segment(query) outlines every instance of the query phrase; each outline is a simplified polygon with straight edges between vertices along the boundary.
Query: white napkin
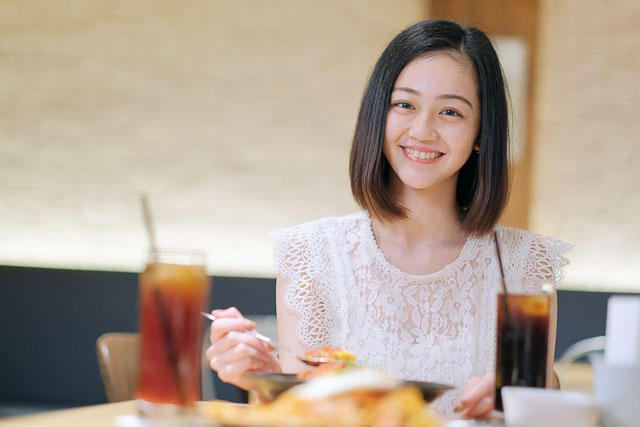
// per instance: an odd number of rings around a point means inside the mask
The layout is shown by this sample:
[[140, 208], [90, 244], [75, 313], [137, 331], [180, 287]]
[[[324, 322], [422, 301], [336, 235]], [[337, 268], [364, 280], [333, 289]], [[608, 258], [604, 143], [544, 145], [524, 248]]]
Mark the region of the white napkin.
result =
[[634, 296], [613, 296], [608, 299], [606, 330], [605, 362], [609, 365], [627, 365], [636, 366], [640, 365], [640, 297]]

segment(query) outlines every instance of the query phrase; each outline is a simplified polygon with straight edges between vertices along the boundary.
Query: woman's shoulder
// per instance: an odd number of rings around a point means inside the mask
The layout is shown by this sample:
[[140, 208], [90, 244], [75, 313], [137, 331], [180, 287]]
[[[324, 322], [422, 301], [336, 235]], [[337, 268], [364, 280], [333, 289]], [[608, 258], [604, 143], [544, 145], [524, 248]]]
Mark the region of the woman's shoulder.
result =
[[546, 247], [550, 249], [557, 248], [566, 252], [571, 249], [573, 245], [551, 237], [524, 229], [506, 226], [497, 224], [494, 229], [498, 234], [501, 243], [509, 244], [513, 247], [523, 246], [526, 247], [535, 246]]
[[271, 232], [269, 236], [274, 240], [274, 264], [278, 272], [286, 277], [293, 283], [309, 272], [309, 266], [314, 265], [316, 270], [322, 270], [327, 271], [327, 257], [346, 247], [350, 239], [347, 235], [355, 235], [350, 230], [358, 230], [362, 220], [368, 218], [363, 211], [348, 215], [337, 217], [327, 217]]
[[558, 284], [564, 278], [564, 268], [570, 261], [564, 256], [572, 249], [573, 245], [554, 238], [523, 229], [498, 225], [494, 228], [500, 241], [501, 251], [509, 257], [509, 263], [524, 276], [542, 280], [549, 280]]
[[359, 226], [367, 217], [365, 212], [360, 211], [348, 215], [327, 217], [314, 220], [285, 228], [271, 232], [269, 236], [275, 240], [303, 238], [308, 238], [313, 236], [317, 237], [322, 234], [329, 234], [338, 233], [342, 230], [352, 229]]

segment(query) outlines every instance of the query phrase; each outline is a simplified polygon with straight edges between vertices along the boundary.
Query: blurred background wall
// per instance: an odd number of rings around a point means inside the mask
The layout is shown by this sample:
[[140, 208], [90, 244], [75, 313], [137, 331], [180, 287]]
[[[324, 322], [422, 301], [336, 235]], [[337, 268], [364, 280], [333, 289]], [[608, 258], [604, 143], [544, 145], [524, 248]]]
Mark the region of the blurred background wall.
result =
[[[161, 246], [206, 249], [211, 275], [236, 277], [216, 280], [213, 304], [245, 303], [237, 294], [270, 304], [246, 309], [263, 314], [272, 311], [273, 281], [250, 278], [272, 278], [270, 230], [356, 210], [348, 188], [347, 157], [361, 95], [377, 56], [399, 30], [424, 18], [449, 18], [476, 25], [493, 33], [512, 74], [512, 96], [520, 116], [512, 198], [502, 221], [576, 244], [560, 295], [559, 350], [576, 338], [604, 332], [604, 306], [608, 292], [640, 292], [640, 228], [635, 224], [639, 207], [640, 121], [634, 116], [640, 92], [640, 2], [633, 0], [378, 0], [280, 1], [164, 0], [3, 0], [0, 4], [0, 264], [0, 341], [14, 343], [0, 350], [0, 400], [52, 397], [61, 381], [37, 379], [54, 372], [68, 384], [56, 403], [95, 403], [101, 399], [92, 345], [100, 332], [135, 329], [135, 274], [143, 264], [147, 245], [142, 226], [138, 196], [142, 192], [149, 194]], [[40, 369], [43, 341], [58, 352], [51, 365]], [[57, 319], [50, 330], [27, 314], [30, 309]], [[581, 319], [587, 306], [594, 324]]]
[[571, 253], [572, 267], [568, 270], [567, 286], [592, 290], [608, 289], [640, 292], [640, 227], [637, 222], [640, 209], [640, 122], [637, 118], [637, 101], [640, 95], [640, 2], [633, 0], [545, 1], [540, 3], [537, 73], [535, 88], [532, 191], [530, 203], [531, 227], [575, 244], [575, 250]]
[[525, 114], [518, 119], [524, 131], [524, 151], [516, 164], [512, 202], [503, 222], [553, 236], [576, 245], [564, 287], [573, 289], [637, 291], [640, 272], [640, 228], [635, 225], [640, 204], [639, 163], [640, 122], [635, 117], [634, 101], [639, 98], [640, 4], [634, 0], [567, 0], [337, 1], [185, 1], [60, 0], [53, 2], [30, 0], [6, 0], [2, 3], [0, 49], [0, 258], [1, 264], [126, 271], [137, 271], [143, 263], [146, 244], [140, 219], [138, 194], [149, 193], [161, 245], [204, 249], [209, 253], [211, 274], [273, 277], [268, 231], [329, 215], [342, 215], [356, 210], [348, 188], [347, 155], [360, 97], [375, 60], [387, 42], [402, 28], [425, 17], [451, 18], [478, 25], [500, 38], [508, 35], [520, 40], [524, 49]]
[[212, 274], [273, 276], [268, 231], [325, 216], [354, 212], [347, 173], [348, 150], [362, 91], [370, 69], [388, 41], [407, 24], [427, 16], [424, 1], [296, 1], [142, 0], [60, 0], [55, 1], [11, 0], [2, 2], [0, 50], [0, 160], [0, 264], [136, 271], [143, 264], [146, 248], [138, 198], [140, 191], [149, 195], [161, 246], [205, 249], [209, 255]]

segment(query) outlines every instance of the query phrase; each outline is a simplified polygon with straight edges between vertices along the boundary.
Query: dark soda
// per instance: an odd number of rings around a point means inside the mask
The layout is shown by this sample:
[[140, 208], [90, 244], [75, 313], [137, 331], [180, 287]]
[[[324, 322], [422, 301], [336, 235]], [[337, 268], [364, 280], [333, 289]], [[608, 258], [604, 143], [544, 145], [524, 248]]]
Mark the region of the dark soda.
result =
[[515, 294], [507, 296], [508, 316], [505, 312], [504, 295], [498, 295], [497, 308], [497, 341], [496, 364], [495, 409], [503, 411], [501, 389], [504, 386], [546, 387], [550, 299], [549, 295], [525, 295]]

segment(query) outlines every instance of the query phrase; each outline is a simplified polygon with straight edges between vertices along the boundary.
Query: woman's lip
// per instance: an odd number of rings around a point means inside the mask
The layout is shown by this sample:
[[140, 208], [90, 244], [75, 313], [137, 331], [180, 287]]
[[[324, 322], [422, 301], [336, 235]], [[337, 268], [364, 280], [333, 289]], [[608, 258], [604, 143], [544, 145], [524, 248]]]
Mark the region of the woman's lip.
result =
[[[420, 150], [409, 146], [405, 147], [406, 146], [400, 146], [401, 150], [405, 157], [411, 161], [424, 164], [428, 164], [433, 163], [437, 161], [444, 156], [444, 153], [434, 150], [428, 150], [422, 149]], [[437, 153], [442, 154], [438, 157], [421, 159], [410, 154], [406, 149], [410, 149], [422, 152], [429, 153]]]
[[443, 153], [436, 150], [428, 149], [419, 147], [411, 146], [400, 146], [401, 148], [406, 149], [410, 149], [415, 150], [421, 152], [429, 153], [434, 152], [443, 154]]

